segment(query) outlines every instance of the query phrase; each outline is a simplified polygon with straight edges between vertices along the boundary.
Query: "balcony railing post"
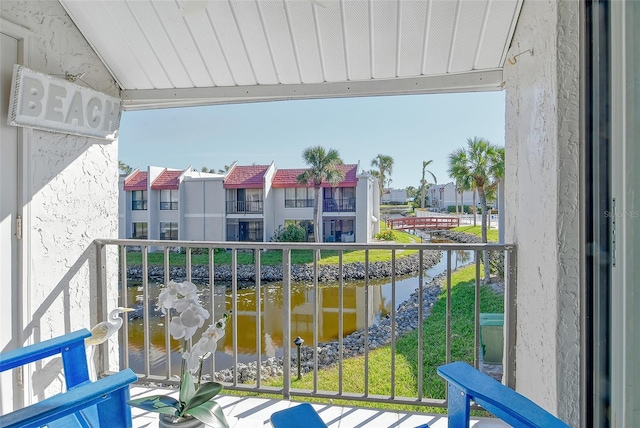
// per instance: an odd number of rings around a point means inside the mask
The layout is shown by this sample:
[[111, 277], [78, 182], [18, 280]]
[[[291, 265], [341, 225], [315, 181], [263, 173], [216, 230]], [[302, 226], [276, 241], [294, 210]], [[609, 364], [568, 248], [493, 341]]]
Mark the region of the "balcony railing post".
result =
[[[96, 249], [97, 282], [97, 308], [98, 306], [97, 322], [105, 321], [107, 316], [108, 308], [107, 278], [106, 273], [106, 245], [98, 242]], [[99, 365], [96, 369], [97, 374], [102, 373], [109, 369], [109, 359], [108, 344], [104, 347], [99, 347]]]
[[505, 342], [503, 360], [503, 383], [512, 389], [516, 389], [516, 379], [515, 375], [516, 365], [516, 346], [517, 324], [517, 255], [515, 247], [506, 251], [505, 264], [505, 292], [504, 299], [505, 311], [504, 328]]
[[291, 248], [285, 248], [283, 251], [282, 261], [283, 267], [283, 337], [282, 348], [283, 356], [283, 399], [290, 399], [291, 363], [291, 269]]
[[[127, 292], [128, 288], [127, 279], [128, 279], [126, 265], [127, 267], [127, 247], [123, 245], [120, 248], [120, 260], [121, 284], [119, 288], [120, 298], [120, 306], [125, 307], [129, 307], [128, 297]], [[121, 349], [129, 349], [129, 325], [128, 316], [123, 316], [124, 320], [120, 337], [120, 342]], [[122, 352], [123, 359], [122, 360], [123, 364], [119, 365], [119, 369], [129, 368], [129, 356], [128, 352]]]

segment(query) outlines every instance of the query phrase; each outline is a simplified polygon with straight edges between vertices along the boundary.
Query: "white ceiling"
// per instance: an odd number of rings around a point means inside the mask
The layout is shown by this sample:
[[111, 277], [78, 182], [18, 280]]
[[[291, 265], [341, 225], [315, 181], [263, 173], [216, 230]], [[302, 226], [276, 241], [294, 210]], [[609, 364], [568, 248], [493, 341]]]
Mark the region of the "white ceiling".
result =
[[498, 89], [502, 81], [502, 68], [523, 0], [89, 0], [59, 0], [121, 86], [125, 108], [132, 109], [280, 99], [403, 93], [449, 92]]

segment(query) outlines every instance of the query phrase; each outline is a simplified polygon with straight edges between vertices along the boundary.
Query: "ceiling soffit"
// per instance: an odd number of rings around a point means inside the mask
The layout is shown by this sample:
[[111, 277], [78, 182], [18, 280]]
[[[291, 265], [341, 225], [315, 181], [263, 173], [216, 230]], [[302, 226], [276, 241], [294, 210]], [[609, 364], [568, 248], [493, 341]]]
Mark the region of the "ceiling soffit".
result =
[[59, 0], [122, 88], [125, 107], [129, 109], [302, 98], [469, 91], [500, 89], [505, 58], [523, 0], [184, 0], [99, 0], [87, 1]]

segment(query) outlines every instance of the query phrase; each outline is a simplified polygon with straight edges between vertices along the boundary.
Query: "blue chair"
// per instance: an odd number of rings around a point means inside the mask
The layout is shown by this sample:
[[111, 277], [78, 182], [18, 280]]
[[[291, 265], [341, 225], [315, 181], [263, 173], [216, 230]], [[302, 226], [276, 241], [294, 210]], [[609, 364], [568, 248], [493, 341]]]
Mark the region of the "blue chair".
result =
[[129, 385], [137, 380], [137, 376], [129, 369], [120, 372], [93, 382], [89, 380], [88, 368], [84, 340], [92, 334], [88, 330], [84, 329], [63, 336], [0, 354], [0, 372], [13, 369], [57, 354], [61, 354], [67, 391], [53, 396], [34, 404], [4, 415], [0, 415], [0, 426], [4, 428], [18, 427], [22, 428], [47, 426], [51, 428], [58, 427], [93, 427], [132, 428], [131, 408], [127, 403], [129, 399]]
[[515, 427], [543, 428], [570, 428], [568, 425], [525, 397], [467, 364], [463, 362], [455, 362], [438, 367], [436, 372], [448, 382], [448, 428], [468, 428], [470, 421], [470, 401], [474, 401], [495, 416]]
[[275, 428], [298, 428], [303, 425], [306, 428], [327, 428], [327, 426], [322, 420], [317, 413], [309, 403], [303, 403], [292, 407], [273, 413], [270, 419], [271, 425]]
[[[273, 413], [270, 419], [271, 424], [273, 428], [300, 428], [302, 425], [305, 428], [327, 428], [327, 426], [322, 420], [317, 413], [309, 403], [303, 403], [293, 407]], [[423, 424], [415, 428], [429, 428], [427, 424]]]

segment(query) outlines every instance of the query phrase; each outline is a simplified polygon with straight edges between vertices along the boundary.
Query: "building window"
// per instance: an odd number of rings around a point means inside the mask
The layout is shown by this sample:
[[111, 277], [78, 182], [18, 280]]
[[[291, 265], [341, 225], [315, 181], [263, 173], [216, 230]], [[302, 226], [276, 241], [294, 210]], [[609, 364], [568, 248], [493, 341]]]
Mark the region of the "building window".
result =
[[323, 242], [355, 242], [355, 225], [353, 219], [344, 219], [334, 218], [332, 219], [325, 219], [323, 222]]
[[160, 240], [178, 240], [178, 223], [174, 222], [160, 222]]
[[285, 188], [285, 208], [306, 208], [314, 206], [314, 188], [301, 187], [303, 188]]
[[132, 239], [148, 239], [147, 223], [145, 222], [137, 222], [132, 224]]
[[328, 188], [324, 188], [323, 197], [323, 212], [355, 212], [356, 207], [355, 188], [353, 187], [332, 187]]
[[147, 210], [147, 190], [137, 190], [132, 192], [132, 210]]
[[290, 224], [295, 224], [300, 226], [305, 229], [306, 237], [306, 242], [315, 242], [314, 228], [314, 224], [312, 220], [285, 220], [285, 227]]
[[178, 210], [178, 189], [172, 190], [160, 190], [160, 210]]
[[226, 210], [227, 214], [246, 213], [254, 213], [258, 214], [263, 212], [263, 189], [227, 189], [226, 196]]
[[227, 223], [227, 241], [263, 242], [263, 225], [262, 221], [234, 221], [232, 220]]

